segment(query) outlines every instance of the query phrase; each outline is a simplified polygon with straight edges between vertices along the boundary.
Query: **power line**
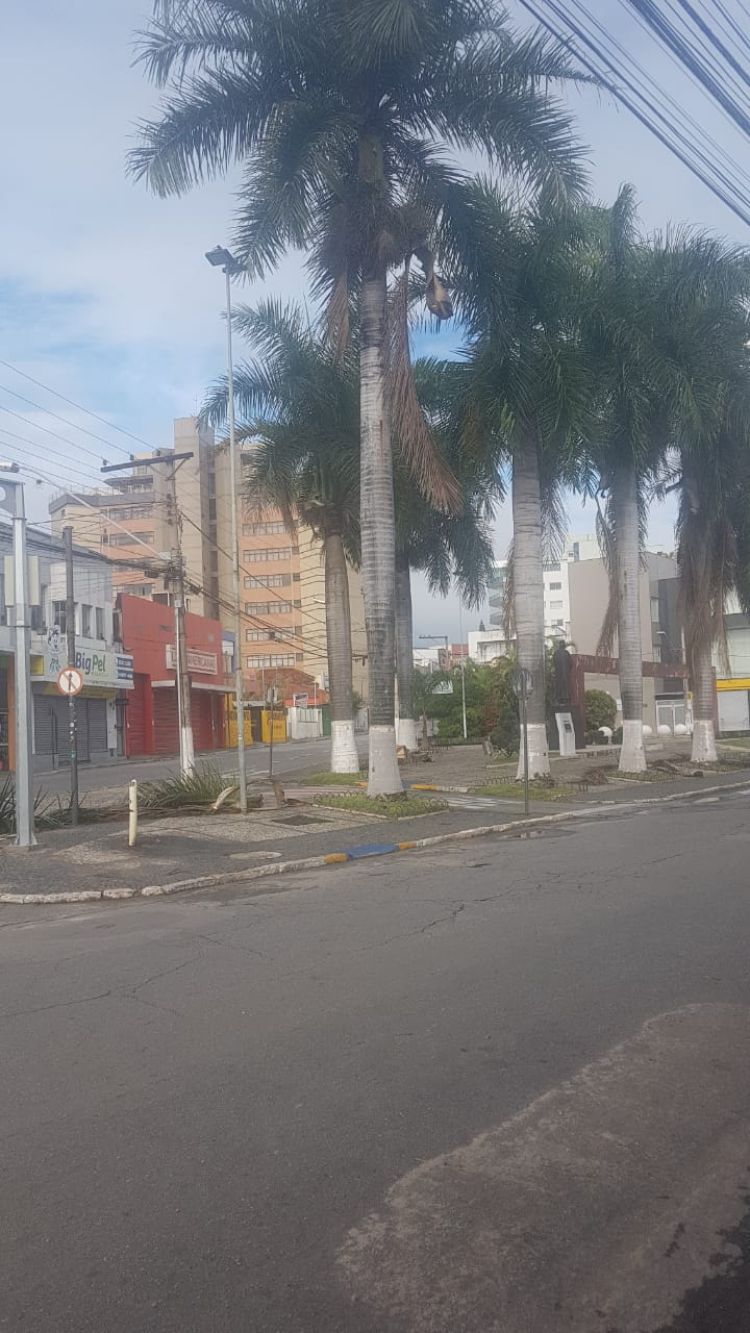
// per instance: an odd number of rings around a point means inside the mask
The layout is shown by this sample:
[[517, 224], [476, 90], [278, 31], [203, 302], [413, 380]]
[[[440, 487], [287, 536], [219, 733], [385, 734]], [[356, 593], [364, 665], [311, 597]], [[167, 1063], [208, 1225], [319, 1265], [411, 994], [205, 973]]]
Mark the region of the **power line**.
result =
[[[30, 399], [5, 385], [0, 385], [0, 390], [7, 393], [51, 417], [74, 430], [85, 434], [102, 443], [108, 448], [119, 448], [120, 446], [113, 445], [102, 437], [90, 431], [85, 427], [79, 426], [40, 404]], [[70, 440], [66, 442], [73, 444], [85, 451], [91, 453], [97, 458], [100, 457], [86, 446]]]
[[[97, 420], [102, 424], [143, 445], [153, 452], [152, 447], [147, 441], [101, 416], [77, 402], [68, 398], [55, 389], [4, 360], [0, 359], [1, 365], [60, 399], [64, 402]], [[110, 446], [128, 456], [130, 452], [120, 445], [113, 444]]]
[[[705, 147], [696, 151], [694, 144], [649, 95], [644, 93], [602, 49], [591, 31], [581, 24], [565, 5], [564, 0], [519, 0], [525, 9], [575, 55], [585, 69], [592, 74], [675, 156], [713, 193], [742, 220], [750, 225], [749, 193], [746, 180], [733, 163], [727, 176], [727, 167], [731, 160], [725, 157], [725, 166], [720, 170], [706, 158]], [[582, 5], [577, 12], [583, 11], [584, 21], [593, 26], [595, 22]], [[622, 0], [633, 5], [636, 0]], [[571, 41], [571, 32], [578, 42]], [[737, 198], [739, 192], [745, 198]]]

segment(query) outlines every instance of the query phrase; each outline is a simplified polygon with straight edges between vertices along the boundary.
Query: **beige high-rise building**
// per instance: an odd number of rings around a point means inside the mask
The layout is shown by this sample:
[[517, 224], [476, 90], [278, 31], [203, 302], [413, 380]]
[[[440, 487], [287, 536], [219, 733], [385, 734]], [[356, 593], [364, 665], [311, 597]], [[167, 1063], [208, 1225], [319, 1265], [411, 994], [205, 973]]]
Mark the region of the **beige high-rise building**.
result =
[[[309, 529], [296, 527], [290, 534], [279, 510], [260, 507], [241, 487], [235, 498], [240, 546], [241, 655], [248, 697], [262, 697], [268, 684], [288, 681], [293, 670], [312, 678], [321, 690], [327, 688], [324, 576], [321, 545]], [[164, 601], [170, 600], [158, 563], [179, 545], [170, 464], [146, 463], [134, 455], [131, 469], [108, 473], [106, 489], [55, 496], [50, 504], [53, 532], [58, 536], [65, 525], [73, 526], [76, 543], [95, 549], [121, 563], [113, 577], [113, 589]], [[227, 444], [214, 442], [213, 432], [199, 429], [196, 418], [184, 417], [174, 422], [174, 452], [193, 454], [177, 466], [175, 480], [179, 538], [185, 564], [188, 610], [219, 619], [231, 637], [236, 633], [236, 606], [233, 587], [230, 464]], [[354, 689], [366, 698], [367, 681], [363, 602], [359, 577], [350, 570]]]

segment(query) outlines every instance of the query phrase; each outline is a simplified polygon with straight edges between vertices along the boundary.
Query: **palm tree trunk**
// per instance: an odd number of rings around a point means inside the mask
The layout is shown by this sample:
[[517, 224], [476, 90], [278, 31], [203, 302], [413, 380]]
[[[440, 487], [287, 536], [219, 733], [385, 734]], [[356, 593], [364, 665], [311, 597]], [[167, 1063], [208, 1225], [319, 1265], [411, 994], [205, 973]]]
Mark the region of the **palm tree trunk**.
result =
[[408, 557], [397, 553], [395, 575], [396, 650], [397, 662], [398, 704], [398, 743], [410, 751], [415, 751], [420, 747], [413, 702], [414, 684], [413, 626], [410, 569]]
[[619, 767], [621, 772], [638, 773], [647, 770], [643, 734], [643, 689], [639, 578], [640, 568], [639, 514], [636, 473], [632, 463], [626, 461], [616, 468], [612, 480], [612, 501], [616, 543], [617, 577], [619, 670], [623, 720], [623, 737]]
[[370, 728], [369, 733], [369, 795], [394, 794], [403, 791], [396, 754], [394, 683], [395, 679], [395, 523], [391, 443], [386, 394], [385, 353], [386, 267], [377, 263], [363, 281], [361, 295], [360, 406], [361, 429], [361, 528], [362, 580], [368, 651]]
[[[537, 448], [533, 440], [527, 440], [514, 455], [512, 487], [514, 616], [516, 628], [518, 664], [530, 672], [533, 679], [533, 687], [527, 703], [529, 777], [548, 776], [550, 769], [546, 726], [545, 683], [544, 600], [541, 495]], [[521, 734], [518, 774], [519, 780], [524, 773], [523, 754], [524, 740]]]
[[348, 574], [342, 538], [338, 532], [327, 532], [324, 539], [325, 575], [325, 611], [331, 718], [331, 772], [359, 774], [359, 763], [354, 734], [353, 710], [351, 625]]
[[715, 686], [710, 644], [704, 644], [695, 648], [691, 654], [691, 680], [693, 696], [693, 731], [691, 760], [696, 763], [716, 763], [718, 759], [715, 734], [714, 714]]

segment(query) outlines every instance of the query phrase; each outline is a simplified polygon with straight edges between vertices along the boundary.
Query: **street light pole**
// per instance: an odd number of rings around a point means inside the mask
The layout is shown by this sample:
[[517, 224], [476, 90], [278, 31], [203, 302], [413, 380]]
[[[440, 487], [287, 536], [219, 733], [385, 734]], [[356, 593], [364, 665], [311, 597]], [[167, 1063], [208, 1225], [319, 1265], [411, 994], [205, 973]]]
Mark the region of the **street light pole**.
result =
[[242, 266], [225, 247], [217, 247], [205, 256], [213, 267], [222, 267], [225, 276], [226, 286], [227, 359], [229, 445], [230, 462], [231, 518], [231, 532], [233, 563], [233, 599], [236, 610], [235, 630], [236, 638], [235, 665], [235, 705], [237, 732], [237, 752], [239, 776], [239, 800], [241, 812], [247, 813], [247, 782], [244, 725], [244, 685], [242, 661], [243, 645], [243, 622], [241, 602], [240, 557], [240, 536], [237, 518], [238, 476], [234, 394], [231, 295], [231, 276], [242, 270]]

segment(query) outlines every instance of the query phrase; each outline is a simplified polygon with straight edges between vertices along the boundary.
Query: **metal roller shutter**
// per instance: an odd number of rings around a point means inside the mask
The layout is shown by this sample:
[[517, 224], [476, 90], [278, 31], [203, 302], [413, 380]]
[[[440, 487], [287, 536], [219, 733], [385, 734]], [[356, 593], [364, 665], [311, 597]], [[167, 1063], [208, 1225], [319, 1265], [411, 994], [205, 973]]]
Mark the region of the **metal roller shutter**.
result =
[[89, 750], [91, 754], [104, 754], [108, 753], [107, 734], [107, 704], [105, 699], [86, 699], [89, 743]]
[[177, 753], [179, 746], [178, 722], [176, 689], [168, 688], [159, 688], [153, 691], [153, 718], [154, 754], [171, 755]]

